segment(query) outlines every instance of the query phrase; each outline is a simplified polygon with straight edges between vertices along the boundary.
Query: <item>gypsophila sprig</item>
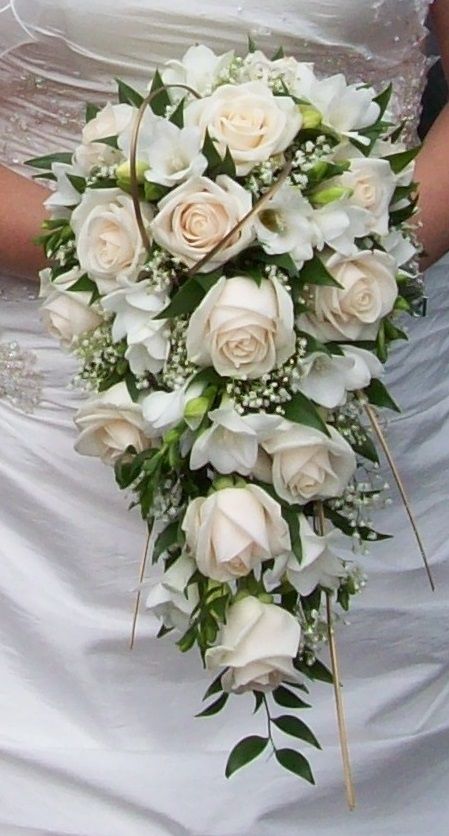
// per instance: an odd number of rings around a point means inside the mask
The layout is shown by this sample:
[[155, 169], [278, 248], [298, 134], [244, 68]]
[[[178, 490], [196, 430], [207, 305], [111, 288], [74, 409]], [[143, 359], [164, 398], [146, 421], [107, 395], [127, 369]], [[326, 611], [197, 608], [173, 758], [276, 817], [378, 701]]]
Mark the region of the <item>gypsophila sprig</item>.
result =
[[[327, 600], [339, 624], [367, 580], [354, 555], [364, 557], [371, 543], [386, 538], [374, 528], [373, 513], [388, 501], [374, 436], [365, 417], [366, 405], [398, 409], [380, 378], [392, 344], [406, 336], [396, 320], [405, 313], [417, 313], [423, 300], [415, 227], [416, 185], [413, 180], [414, 151], [405, 149], [385, 115], [391, 90], [376, 91], [365, 85], [347, 85], [340, 75], [327, 79], [326, 97], [312, 67], [280, 52], [271, 59], [251, 44], [247, 56], [217, 55], [203, 46], [191, 48], [183, 60], [161, 67], [150, 82], [148, 96], [119, 81], [120, 105], [87, 112], [95, 121], [94, 142], [88, 129], [63, 172], [55, 154], [29, 161], [56, 183], [39, 241], [53, 264], [42, 273], [43, 316], [51, 332], [77, 357], [80, 366], [75, 383], [90, 393], [77, 414], [77, 450], [114, 466], [118, 487], [129, 492], [146, 523], [157, 525], [150, 562], [160, 565], [141, 590], [161, 624], [159, 635], [175, 640], [182, 653], [196, 647], [212, 679], [201, 716], [213, 716], [227, 705], [231, 694], [253, 693], [263, 732], [236, 744], [225, 767], [227, 777], [271, 748], [279, 765], [313, 784], [314, 779], [306, 757], [296, 749], [279, 748], [278, 733], [291, 736], [297, 746], [320, 744], [297, 713], [308, 707], [306, 680], [332, 682], [332, 675], [320, 657], [328, 639]], [[133, 153], [133, 134], [141, 107], [142, 122]]]

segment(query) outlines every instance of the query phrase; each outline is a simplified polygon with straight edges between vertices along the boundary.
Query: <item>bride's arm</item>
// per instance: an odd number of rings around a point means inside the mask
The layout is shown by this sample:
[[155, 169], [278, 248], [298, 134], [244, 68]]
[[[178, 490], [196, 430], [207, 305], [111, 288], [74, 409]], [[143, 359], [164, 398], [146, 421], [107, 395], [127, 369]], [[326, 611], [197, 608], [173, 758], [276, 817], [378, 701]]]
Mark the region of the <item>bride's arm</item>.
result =
[[0, 166], [0, 254], [0, 272], [26, 278], [37, 279], [39, 269], [45, 265], [44, 255], [39, 247], [34, 244], [32, 239], [39, 233], [40, 226], [45, 217], [43, 202], [49, 193], [47, 189], [35, 182], [19, 175], [4, 167]]
[[[449, 250], [449, 104], [447, 104], [427, 135], [422, 150], [418, 156], [416, 165], [417, 175], [416, 179], [420, 182], [420, 219], [422, 223], [419, 234], [426, 253], [423, 266], [428, 266]], [[449, 81], [449, 0], [437, 0], [432, 7], [432, 24], [439, 42], [442, 60], [446, 75]]]

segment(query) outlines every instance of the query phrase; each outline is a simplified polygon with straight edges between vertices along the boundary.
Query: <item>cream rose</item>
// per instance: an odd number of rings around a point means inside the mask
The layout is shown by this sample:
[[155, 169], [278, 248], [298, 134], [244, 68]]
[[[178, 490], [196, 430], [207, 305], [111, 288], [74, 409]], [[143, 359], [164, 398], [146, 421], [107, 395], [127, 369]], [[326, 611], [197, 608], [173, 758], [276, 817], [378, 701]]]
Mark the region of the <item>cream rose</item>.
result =
[[91, 294], [87, 292], [78, 292], [60, 291], [55, 289], [41, 307], [41, 315], [46, 328], [51, 335], [59, 340], [64, 348], [68, 349], [72, 347], [74, 340], [82, 334], [93, 330], [103, 321], [101, 316], [89, 304]]
[[[194, 266], [223, 239], [252, 208], [251, 194], [229, 177], [222, 175], [217, 177], [216, 182], [201, 176], [193, 176], [189, 181], [175, 189], [158, 203], [159, 211], [152, 223], [151, 227], [154, 240], [189, 267]], [[250, 244], [254, 237], [252, 225], [248, 222], [204, 265], [203, 272], [210, 272], [236, 255]]]
[[293, 666], [293, 660], [298, 652], [301, 635], [300, 625], [291, 613], [276, 605], [264, 603], [251, 595], [233, 604], [228, 610], [226, 624], [222, 627], [218, 645], [207, 650], [205, 656], [206, 667], [210, 670], [228, 668], [222, 677], [222, 685], [225, 691], [240, 693], [253, 690], [268, 692], [278, 687], [282, 681], [298, 681], [298, 675]]
[[328, 426], [330, 437], [316, 429], [285, 420], [283, 425], [269, 438], [262, 442], [263, 447], [272, 458], [272, 472], [273, 482], [277, 495], [292, 504], [305, 504], [312, 500], [329, 498], [338, 496], [342, 493], [356, 469], [356, 457], [350, 445], [333, 427]]
[[139, 453], [152, 445], [146, 434], [146, 428], [141, 406], [133, 402], [129, 394], [125, 383], [121, 382], [104, 391], [88, 399], [78, 411], [75, 417], [75, 423], [80, 431], [80, 435], [75, 445], [75, 450], [84, 455], [100, 457], [106, 464], [113, 464], [128, 447], [133, 446]]
[[292, 98], [288, 96], [274, 96], [269, 87], [261, 81], [252, 81], [238, 85], [223, 85], [217, 88], [212, 95], [192, 102], [185, 108], [185, 125], [199, 125], [204, 137], [207, 130], [223, 157], [228, 147], [236, 165], [237, 174], [241, 176], [246, 174], [256, 165], [285, 150], [291, 143], [301, 127], [302, 119], [299, 109]]
[[378, 251], [361, 251], [355, 257], [347, 258], [334, 254], [328, 259], [326, 265], [329, 271], [341, 286], [341, 289], [329, 286], [315, 286], [310, 289], [313, 296], [313, 312], [301, 315], [298, 320], [298, 327], [322, 341], [342, 340], [370, 340], [376, 338], [381, 319], [391, 312], [398, 292], [395, 274], [395, 261], [389, 254]]
[[[90, 189], [85, 192], [79, 205], [73, 213], [71, 223], [75, 233], [78, 257], [81, 267], [97, 284], [101, 294], [105, 294], [117, 289], [117, 280], [135, 281], [146, 255], [137, 223], [131, 197], [118, 189]], [[145, 220], [150, 221], [150, 210], [148, 206], [144, 210]]]
[[388, 234], [389, 228], [389, 208], [396, 186], [396, 179], [387, 160], [358, 157], [350, 161], [350, 169], [335, 180], [335, 184], [352, 189], [352, 194], [348, 202], [366, 210], [366, 233], [371, 232], [383, 236]]
[[187, 547], [202, 574], [215, 580], [225, 582], [247, 575], [262, 562], [290, 550], [290, 538], [288, 526], [282, 516], [280, 506], [262, 489], [252, 484], [242, 488], [225, 488], [206, 497], [198, 497], [189, 504], [182, 525], [186, 535]]
[[238, 276], [228, 279], [222, 277], [207, 294], [191, 317], [187, 332], [187, 353], [192, 362], [204, 367], [212, 364], [220, 375], [245, 378], [257, 378], [276, 367], [281, 365], [294, 353], [295, 343], [293, 306], [290, 294], [274, 279], [264, 279], [259, 286], [250, 278]]

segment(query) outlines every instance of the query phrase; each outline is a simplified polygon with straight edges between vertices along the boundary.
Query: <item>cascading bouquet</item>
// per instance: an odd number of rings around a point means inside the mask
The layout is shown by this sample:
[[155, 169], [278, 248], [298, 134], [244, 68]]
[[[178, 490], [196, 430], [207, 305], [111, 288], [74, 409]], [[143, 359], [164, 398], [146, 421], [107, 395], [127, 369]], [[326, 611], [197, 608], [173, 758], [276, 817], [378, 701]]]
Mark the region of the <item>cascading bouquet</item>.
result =
[[[114, 465], [118, 486], [130, 490], [149, 528], [153, 528], [152, 572], [145, 584], [147, 604], [161, 621], [160, 635], [173, 634], [181, 651], [198, 646], [204, 665], [215, 677], [205, 696], [212, 701], [201, 715], [217, 714], [232, 693], [253, 692], [257, 709], [265, 707], [269, 733], [245, 737], [231, 752], [225, 772], [228, 776], [271, 746], [280, 765], [313, 783], [309, 762], [298, 750], [275, 743], [278, 732], [318, 747], [316, 737], [291, 709], [305, 709], [306, 680], [336, 680], [316, 656], [334, 621], [365, 582], [352, 553], [366, 551], [367, 543], [385, 537], [373, 529], [370, 513], [383, 499], [378, 457], [364, 410], [367, 404], [397, 408], [380, 379], [391, 342], [405, 337], [396, 324], [397, 313], [414, 310], [422, 294], [411, 222], [416, 199], [412, 162], [417, 150], [407, 150], [388, 114], [391, 88], [378, 93], [364, 84], [348, 84], [342, 75], [318, 79], [313, 67], [279, 53], [271, 60], [253, 48], [242, 58], [196, 46], [155, 74], [147, 97], [119, 81], [119, 104], [89, 105], [81, 142], [74, 153], [55, 154], [29, 161], [57, 185], [47, 204], [52, 214], [39, 238], [52, 265], [42, 274], [43, 316], [50, 330], [81, 361], [77, 382], [92, 392], [77, 413], [77, 451]], [[273, 717], [272, 702], [290, 711]]]

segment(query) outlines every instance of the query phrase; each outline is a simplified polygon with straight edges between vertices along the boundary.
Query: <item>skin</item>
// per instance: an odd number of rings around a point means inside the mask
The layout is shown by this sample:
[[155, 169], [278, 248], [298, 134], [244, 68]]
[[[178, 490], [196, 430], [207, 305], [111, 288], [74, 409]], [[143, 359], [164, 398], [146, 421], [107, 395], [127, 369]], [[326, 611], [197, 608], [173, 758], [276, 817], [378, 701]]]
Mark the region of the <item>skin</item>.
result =
[[[50, 191], [41, 185], [0, 166], [0, 194], [9, 198], [0, 202], [0, 270], [4, 273], [37, 280], [38, 272], [45, 264], [41, 250], [32, 241], [46, 215], [43, 202]], [[420, 219], [419, 236], [426, 252], [422, 267], [428, 267], [449, 249], [449, 103], [433, 125], [417, 158], [416, 178], [420, 185]], [[438, 40], [446, 76], [449, 81], [449, 0], [436, 0], [431, 8], [432, 25]]]

